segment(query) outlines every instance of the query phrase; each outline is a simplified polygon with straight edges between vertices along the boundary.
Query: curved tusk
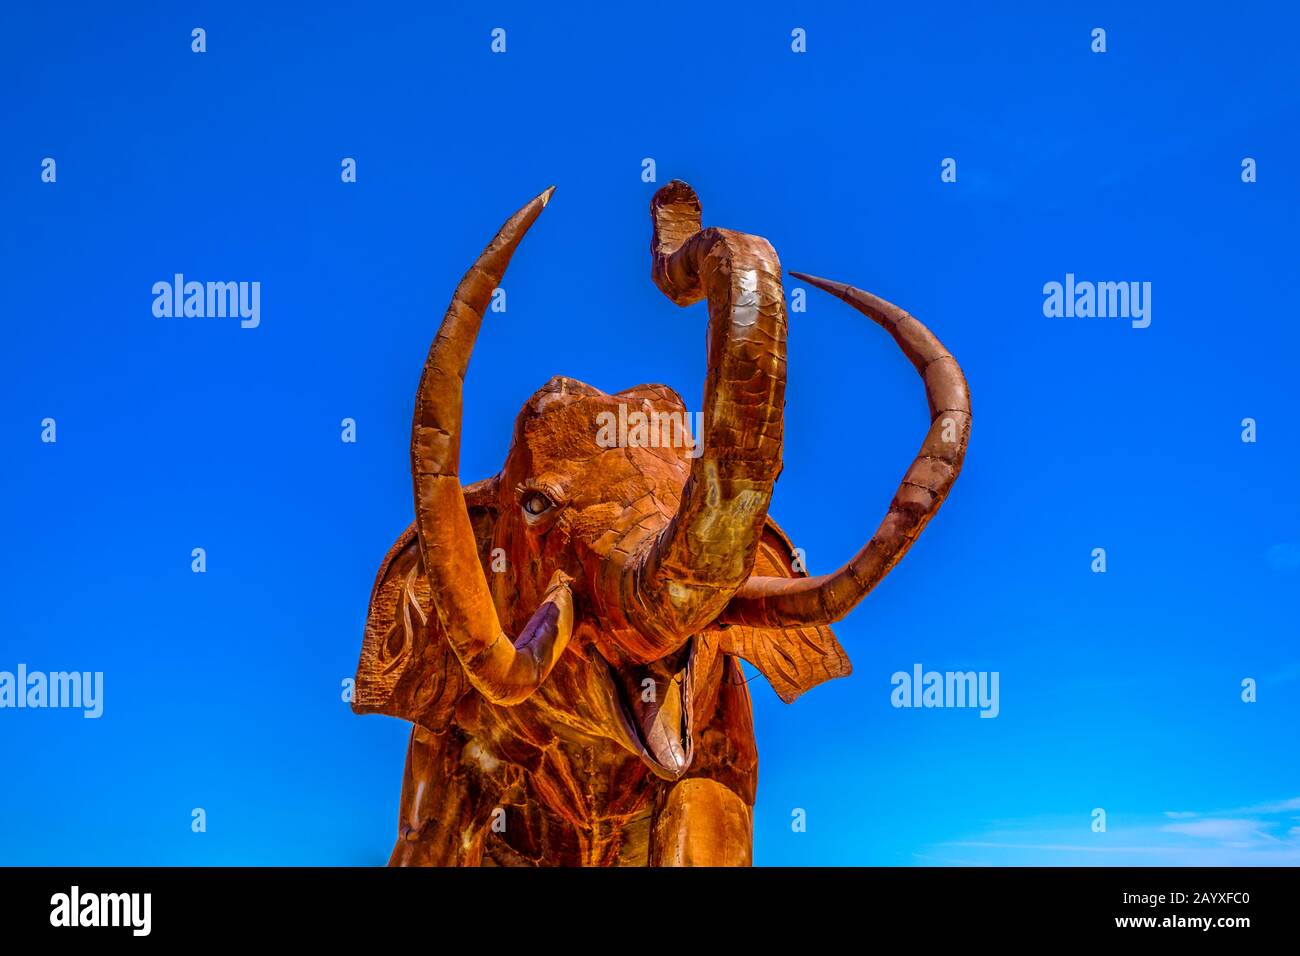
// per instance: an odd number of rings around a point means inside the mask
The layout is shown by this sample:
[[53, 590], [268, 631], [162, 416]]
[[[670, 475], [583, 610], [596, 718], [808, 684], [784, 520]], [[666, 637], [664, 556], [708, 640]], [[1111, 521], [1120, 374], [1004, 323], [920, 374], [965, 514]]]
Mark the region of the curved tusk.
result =
[[553, 192], [552, 186], [519, 210], [503, 226], [459, 284], [429, 351], [419, 385], [412, 430], [411, 457], [419, 547], [431, 589], [432, 603], [452, 647], [473, 686], [495, 703], [510, 705], [526, 699], [548, 675], [571, 636], [574, 619], [569, 578], [557, 571], [541, 604], [517, 641], [511, 641], [502, 629], [478, 557], [476, 543], [458, 475], [464, 377], [486, 308], [519, 242], [545, 206]]
[[841, 283], [793, 272], [794, 276], [843, 300], [885, 328], [922, 375], [931, 412], [931, 426], [921, 448], [904, 477], [886, 515], [874, 535], [852, 560], [832, 574], [806, 578], [751, 577], [737, 592], [719, 618], [720, 623], [772, 627], [827, 624], [843, 618], [899, 562], [944, 501], [962, 468], [972, 422], [969, 388], [957, 361], [922, 323], [898, 307], [871, 294]]

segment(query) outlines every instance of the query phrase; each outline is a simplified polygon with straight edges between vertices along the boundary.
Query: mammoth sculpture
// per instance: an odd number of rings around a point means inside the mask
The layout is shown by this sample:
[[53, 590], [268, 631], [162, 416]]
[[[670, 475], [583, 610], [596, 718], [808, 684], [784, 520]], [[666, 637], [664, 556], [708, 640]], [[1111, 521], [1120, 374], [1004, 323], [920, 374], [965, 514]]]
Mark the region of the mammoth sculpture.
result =
[[652, 201], [652, 280], [680, 307], [708, 300], [708, 372], [696, 448], [596, 441], [601, 413], [685, 414], [680, 396], [663, 385], [643, 385], [610, 395], [570, 378], [554, 377], [530, 398], [517, 417], [510, 451], [498, 475], [463, 486], [459, 473], [463, 382], [486, 307], [520, 241], [552, 196], [549, 188], [508, 219], [457, 288], [422, 369], [410, 443], [416, 517], [382, 561], [371, 596], [353, 702], [356, 713], [381, 713], [412, 721], [392, 865], [749, 865], [758, 760], [749, 693], [737, 657], [751, 662], [787, 703], [820, 682], [848, 674], [851, 665], [827, 625], [841, 619], [895, 566], [943, 501], [961, 469], [972, 419], [966, 382], [956, 361], [922, 323], [893, 305], [854, 287], [793, 273], [841, 299], [885, 328], [922, 375], [932, 423], [879, 528], [856, 556], [834, 573], [811, 577], [796, 567], [790, 542], [767, 514], [782, 462], [787, 326], [780, 262], [766, 239], [702, 225], [700, 203], [690, 186], [676, 180], [660, 189]]

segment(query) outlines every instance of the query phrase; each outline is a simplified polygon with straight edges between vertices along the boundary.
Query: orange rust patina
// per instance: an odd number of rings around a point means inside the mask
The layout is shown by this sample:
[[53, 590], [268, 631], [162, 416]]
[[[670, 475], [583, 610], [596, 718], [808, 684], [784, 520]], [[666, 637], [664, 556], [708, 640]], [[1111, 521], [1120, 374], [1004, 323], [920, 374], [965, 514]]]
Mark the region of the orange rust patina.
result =
[[638, 413], [653, 421], [682, 423], [687, 410], [677, 394], [663, 385], [643, 385], [610, 395], [571, 379], [555, 377], [531, 397], [516, 420], [512, 445], [500, 474], [463, 487], [459, 474], [462, 385], [487, 306], [518, 244], [552, 196], [549, 188], [508, 220], [460, 283], [427, 357], [417, 393], [411, 444], [415, 519], [384, 557], [370, 603], [352, 708], [359, 713], [381, 713], [412, 721], [392, 865], [742, 865], [750, 863], [757, 763], [750, 697], [737, 658], [752, 662], [786, 703], [822, 681], [849, 674], [849, 660], [827, 626], [847, 614], [897, 563], [941, 504], [960, 471], [971, 423], [968, 389], [958, 364], [922, 323], [891, 304], [850, 286], [796, 273], [803, 281], [832, 293], [883, 326], [919, 370], [929, 399], [932, 426], [877, 531], [854, 558], [833, 574], [811, 577], [796, 569], [790, 542], [767, 514], [781, 464], [787, 328], [780, 262], [766, 239], [702, 225], [700, 203], [690, 186], [674, 180], [653, 198], [652, 276], [658, 287], [678, 306], [708, 300], [708, 364], [699, 442], [610, 441], [600, 425]]

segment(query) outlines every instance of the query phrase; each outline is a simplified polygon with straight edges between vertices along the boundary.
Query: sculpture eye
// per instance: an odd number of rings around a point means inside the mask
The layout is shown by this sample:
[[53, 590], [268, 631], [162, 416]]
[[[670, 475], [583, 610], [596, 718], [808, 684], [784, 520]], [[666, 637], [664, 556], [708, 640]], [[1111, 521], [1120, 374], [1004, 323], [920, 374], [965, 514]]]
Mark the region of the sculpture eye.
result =
[[522, 506], [525, 512], [530, 515], [537, 516], [542, 514], [553, 507], [553, 502], [543, 493], [536, 491], [531, 491], [522, 499]]

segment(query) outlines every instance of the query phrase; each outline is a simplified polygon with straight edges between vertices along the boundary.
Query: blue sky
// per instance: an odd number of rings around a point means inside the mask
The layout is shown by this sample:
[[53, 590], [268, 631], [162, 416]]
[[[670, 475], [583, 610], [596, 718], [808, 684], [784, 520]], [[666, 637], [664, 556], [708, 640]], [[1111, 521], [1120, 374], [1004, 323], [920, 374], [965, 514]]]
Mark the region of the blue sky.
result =
[[[0, 710], [0, 862], [18, 864], [347, 864], [384, 862], [392, 843], [407, 725], [350, 713], [339, 686], [354, 670], [376, 563], [411, 515], [407, 439], [419, 365], [455, 283], [501, 220], [548, 184], [558, 192], [509, 270], [507, 312], [489, 319], [467, 382], [463, 474], [477, 479], [499, 468], [517, 408], [554, 373], [609, 390], [664, 381], [697, 405], [704, 373], [704, 309], [677, 310], [649, 282], [646, 159], [698, 188], [707, 222], [768, 237], [787, 268], [843, 280], [889, 298], [926, 321], [965, 367], [976, 419], [965, 471], [945, 507], [896, 571], [836, 629], [856, 671], [787, 706], [753, 680], [761, 769], [754, 842], [758, 864], [1300, 863], [1299, 661], [1295, 611], [1300, 575], [1300, 509], [1289, 492], [1300, 458], [1294, 402], [1298, 119], [1294, 8], [1098, 3], [1025, 12], [1012, 6], [697, 5], [686, 18], [652, 7], [323, 3], [291, 12], [250, 3], [8, 6], [0, 32], [5, 117], [0, 169], [6, 296], [0, 437], [5, 452], [0, 669], [104, 671], [105, 713]], [[771, 511], [820, 573], [840, 565], [873, 531], [927, 426], [921, 382], [884, 333], [837, 301], [811, 289], [807, 312], [791, 315], [786, 464]], [[151, 286], [179, 272], [196, 279], [260, 281], [261, 325], [154, 318]], [[1000, 714], [890, 707], [890, 675], [913, 667], [1000, 673]], [[1151, 282], [1152, 324], [1043, 316], [1043, 285], [1065, 278]], [[342, 417], [358, 421], [357, 444], [338, 440]], [[207, 549], [208, 573], [190, 573], [192, 548]], [[340, 182], [341, 158], [357, 159], [358, 182]], [[190, 52], [191, 28], [207, 29], [207, 53]], [[507, 30], [507, 53], [489, 52], [492, 28]], [[1107, 29], [1107, 52], [1090, 53], [1092, 28]], [[57, 420], [57, 444], [40, 442], [43, 418]], [[207, 810], [207, 833], [190, 832], [193, 807]], [[1258, 182], [1241, 182], [1242, 158], [1257, 160]], [[793, 28], [807, 30], [807, 53], [790, 51]], [[57, 182], [41, 182], [42, 158], [57, 160]], [[1257, 680], [1258, 702], [1241, 701], [1242, 679]], [[946, 157], [957, 159], [957, 182], [939, 181]], [[1107, 573], [1089, 570], [1097, 547], [1107, 549]], [[1107, 811], [1106, 833], [1091, 831], [1093, 808]], [[1241, 442], [1246, 417], [1257, 420], [1258, 441]]]

